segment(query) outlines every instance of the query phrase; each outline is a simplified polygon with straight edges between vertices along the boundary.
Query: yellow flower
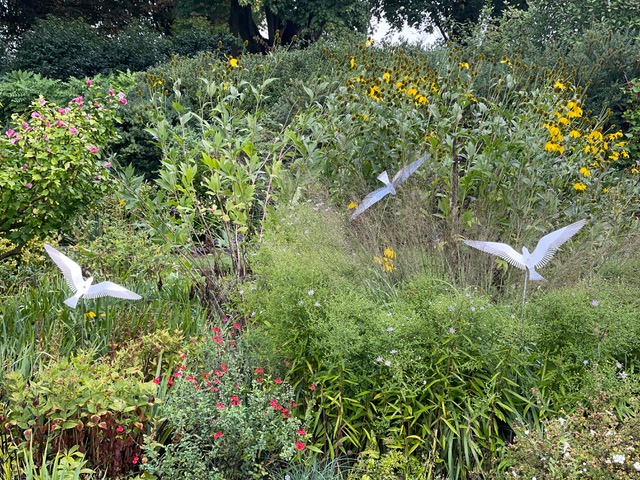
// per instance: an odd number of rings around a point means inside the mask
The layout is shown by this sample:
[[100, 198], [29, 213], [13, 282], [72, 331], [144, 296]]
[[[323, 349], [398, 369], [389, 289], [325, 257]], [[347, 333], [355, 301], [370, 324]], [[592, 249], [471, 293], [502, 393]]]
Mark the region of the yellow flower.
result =
[[605, 194], [609, 192], [609, 189], [605, 187], [604, 189], [603, 187], [603, 193], [605, 193]]
[[388, 83], [390, 82], [391, 76], [389, 72], [385, 72], [382, 77], [385, 82]]
[[469, 63], [465, 62], [460, 62], [459, 64], [460, 68], [467, 69], [471, 68], [470, 67]]
[[547, 125], [547, 128], [549, 133], [551, 137], [556, 137], [560, 135], [561, 133], [559, 128], [554, 125]]
[[352, 209], [358, 208], [356, 207], [359, 205], [355, 204], [357, 203], [351, 202], [349, 203], [347, 208], [351, 210]]
[[640, 171], [635, 166], [631, 168], [631, 172], [632, 174], [636, 174], [640, 173]]
[[393, 249], [392, 249], [388, 247], [384, 250], [383, 254], [385, 258], [394, 259], [396, 256], [396, 254]]
[[406, 91], [407, 95], [411, 96], [415, 96], [417, 93], [417, 88], [413, 87]]
[[380, 94], [380, 90], [379, 86], [375, 85], [371, 87], [369, 87], [367, 94], [372, 98], [377, 101], [381, 100]]
[[418, 104], [422, 104], [424, 105], [429, 102], [428, 101], [427, 97], [421, 94], [417, 94], [419, 95], [416, 95], [415, 99]]
[[120, 201], [119, 199], [119, 205], [122, 206], [125, 204], [125, 201], [121, 199]]
[[594, 154], [598, 151], [595, 149], [596, 148], [589, 145], [588, 145], [584, 147], [583, 152], [587, 154], [593, 152]]
[[404, 82], [400, 81], [399, 80], [396, 84], [396, 86], [398, 89], [402, 89], [400, 88], [404, 87]]
[[355, 59], [355, 57], [351, 56], [350, 59], [350, 69], [355, 69], [357, 65]]
[[616, 161], [619, 159], [620, 153], [616, 151], [612, 151], [608, 157], [611, 160], [615, 162]]
[[477, 103], [477, 100], [472, 93], [467, 93], [466, 96], [472, 101]]
[[504, 58], [499, 62], [502, 64], [506, 64], [510, 67], [512, 67], [512, 64], [506, 57]]
[[92, 319], [96, 317], [96, 315], [93, 311], [89, 311], [84, 314], [84, 318], [88, 318], [86, 317], [92, 318]]
[[627, 151], [623, 150], [620, 153], [620, 155], [624, 158], [629, 158], [629, 155]]
[[603, 140], [603, 136], [601, 132], [597, 131], [593, 131], [588, 135], [588, 139], [591, 141], [601, 141]]
[[553, 86], [553, 88], [559, 90], [563, 91], [567, 88], [566, 87], [562, 82], [558, 81], [556, 81]]
[[574, 190], [578, 191], [582, 191], [586, 190], [587, 186], [584, 184], [580, 182], [576, 182], [573, 186]]
[[565, 117], [561, 117], [558, 119], [558, 123], [562, 125], [569, 125], [570, 123], [570, 121]]
[[586, 167], [582, 167], [579, 172], [583, 175], [583, 176], [588, 177], [591, 175], [591, 170]]
[[570, 101], [567, 105], [568, 113], [567, 111], [567, 116], [570, 118], [578, 118], [582, 116], [583, 112], [582, 108], [575, 102], [574, 101]]
[[362, 120], [366, 122], [367, 121], [369, 120], [369, 116], [365, 113], [363, 113], [362, 116]]
[[236, 68], [238, 65], [238, 59], [237, 59], [233, 57], [229, 57], [229, 64], [230, 64], [232, 68]]
[[569, 134], [569, 137], [574, 138], [579, 138], [581, 135], [579, 131], [574, 129], [575, 130], [571, 130]]
[[374, 43], [374, 41], [372, 39], [368, 38], [365, 43], [365, 47], [367, 47], [367, 48], [373, 45]]

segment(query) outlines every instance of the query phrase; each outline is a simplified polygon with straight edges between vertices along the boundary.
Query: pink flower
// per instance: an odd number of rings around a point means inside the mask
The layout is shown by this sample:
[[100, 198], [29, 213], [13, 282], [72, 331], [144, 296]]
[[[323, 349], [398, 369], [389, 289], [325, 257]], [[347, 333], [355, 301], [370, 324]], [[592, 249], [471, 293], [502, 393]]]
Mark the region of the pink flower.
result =
[[31, 115], [32, 119], [33, 118], [43, 119], [42, 115], [40, 113], [36, 112], [32, 112]]
[[6, 136], [7, 134], [8, 138], [11, 138], [15, 135], [15, 131], [11, 129], [10, 129], [6, 131]]
[[232, 395], [231, 398], [231, 405], [234, 406], [239, 406], [240, 404], [240, 400], [238, 396], [234, 395]]
[[299, 435], [306, 435], [307, 432], [303, 429], [298, 429], [296, 433]]
[[60, 120], [58, 120], [56, 124], [59, 127], [67, 127], [68, 125], [68, 124]]
[[255, 373], [264, 373], [264, 370], [261, 368], [259, 367], [255, 369]]
[[109, 89], [108, 91], [109, 95], [114, 95], [114, 93], [115, 93], [113, 89]]
[[161, 381], [160, 377], [155, 377], [157, 378], [154, 378], [153, 382], [157, 385], [159, 385]]
[[215, 432], [214, 435], [214, 439], [217, 439], [223, 436], [224, 436], [223, 432], [219, 431], [220, 432]]
[[276, 378], [274, 381], [274, 383], [278, 384], [282, 384], [282, 380], [280, 378]]
[[33, 187], [32, 182], [31, 184], [30, 182], [25, 185], [28, 189], [31, 189]]
[[220, 403], [217, 403], [216, 406], [216, 408], [221, 409], [221, 410], [225, 408], [224, 404]]
[[133, 459], [132, 462], [134, 465], [138, 463], [139, 461], [139, 456], [136, 455]]
[[111, 165], [111, 162], [106, 162], [104, 165], [105, 168], [107, 168], [111, 167], [112, 163]]
[[28, 165], [27, 164], [23, 164], [22, 169], [24, 171], [26, 171], [28, 169]]
[[85, 149], [86, 147], [89, 151], [89, 152], [93, 154], [98, 153], [99, 149], [95, 146], [86, 146]]
[[75, 127], [71, 127], [70, 126], [69, 131], [71, 134], [75, 134], [77, 133], [77, 129]]
[[67, 112], [66, 108], [58, 108], [58, 113], [61, 114], [66, 114]]
[[39, 104], [42, 106], [44, 106], [47, 102], [42, 98], [39, 99]]
[[92, 80], [88, 79], [85, 83], [89, 86], [91, 86], [93, 84]]
[[311, 384], [309, 387], [310, 390], [315, 390], [315, 384]]
[[26, 132], [30, 130], [31, 129], [28, 123], [24, 121], [21, 124], [22, 127], [25, 131]]
[[121, 425], [119, 425], [116, 429], [117, 433], [122, 433], [124, 430], [123, 426]]
[[295, 444], [297, 450], [303, 450], [305, 447], [304, 443], [300, 441], [296, 441]]
[[242, 329], [241, 328], [241, 325], [237, 322], [232, 325], [238, 330]]
[[123, 104], [121, 105], [125, 105], [128, 103], [126, 97], [125, 99], [125, 95], [123, 92], [119, 92], [118, 95], [119, 99], [119, 103]]

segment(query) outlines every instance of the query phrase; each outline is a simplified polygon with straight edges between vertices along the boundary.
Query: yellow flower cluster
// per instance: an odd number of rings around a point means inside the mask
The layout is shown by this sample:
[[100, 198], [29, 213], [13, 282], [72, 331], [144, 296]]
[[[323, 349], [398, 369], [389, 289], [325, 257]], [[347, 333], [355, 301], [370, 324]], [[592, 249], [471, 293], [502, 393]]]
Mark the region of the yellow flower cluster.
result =
[[[619, 140], [624, 136], [621, 132], [616, 132], [604, 134], [598, 129], [585, 132], [580, 132], [580, 127], [574, 124], [574, 120], [582, 118], [583, 110], [576, 98], [562, 104], [554, 113], [554, 120], [544, 123], [543, 127], [547, 130], [549, 137], [544, 146], [545, 151], [563, 154], [569, 149], [573, 152], [580, 152], [593, 156], [579, 170], [582, 180], [576, 181], [573, 185], [574, 190], [580, 192], [585, 191], [588, 187], [588, 180], [592, 174], [592, 169], [602, 169], [621, 158], [628, 158], [629, 154], [624, 148], [627, 143]], [[557, 80], [552, 87], [557, 93], [567, 90], [568, 86]]]
[[394, 250], [388, 247], [384, 250], [382, 258], [378, 256], [374, 257], [374, 261], [380, 265], [383, 272], [387, 272], [391, 273], [394, 269], [394, 259], [396, 258], [396, 254]]

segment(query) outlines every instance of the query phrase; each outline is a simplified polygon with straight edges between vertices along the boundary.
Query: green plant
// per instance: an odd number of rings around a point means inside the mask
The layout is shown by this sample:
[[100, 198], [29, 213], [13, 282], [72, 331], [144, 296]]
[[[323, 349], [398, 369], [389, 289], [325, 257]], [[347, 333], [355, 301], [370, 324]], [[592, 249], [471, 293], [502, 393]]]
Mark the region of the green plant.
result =
[[145, 471], [168, 478], [176, 478], [187, 473], [194, 479], [233, 479], [260, 478], [267, 474], [267, 469], [293, 458], [297, 452], [305, 448], [307, 434], [294, 414], [296, 408], [291, 389], [283, 379], [267, 375], [262, 368], [249, 362], [240, 339], [241, 324], [236, 323], [212, 328], [211, 333], [203, 342], [195, 346], [193, 354], [183, 355], [184, 364], [178, 365], [174, 373], [159, 381], [170, 386], [165, 402], [158, 413], [169, 421], [172, 431], [171, 437], [163, 445], [152, 437], [147, 440], [147, 455], [150, 461], [143, 466]]
[[130, 368], [119, 371], [112, 369], [108, 363], [96, 362], [86, 353], [70, 358], [62, 358], [36, 374], [32, 379], [25, 378], [20, 372], [9, 373], [4, 377], [8, 412], [3, 423], [4, 435], [8, 435], [14, 445], [32, 447], [41, 459], [49, 447], [54, 454], [76, 446], [84, 453], [89, 465], [101, 474], [114, 475], [134, 470], [140, 458], [143, 433], [151, 419], [150, 413], [155, 401], [156, 385], [152, 382], [145, 382], [138, 368]]
[[0, 139], [0, 179], [2, 206], [0, 210], [0, 234], [16, 245], [14, 250], [3, 253], [2, 258], [19, 252], [28, 240], [35, 237], [43, 238], [53, 232], [69, 228], [69, 219], [73, 214], [86, 208], [102, 196], [108, 188], [110, 162], [98, 161], [108, 137], [114, 133], [113, 125], [116, 120], [116, 105], [127, 103], [124, 94], [116, 95], [112, 89], [109, 95], [103, 96], [96, 86], [91, 85], [90, 95], [86, 99], [80, 96], [70, 101], [68, 106], [60, 107], [41, 98], [32, 104], [31, 116], [14, 116], [12, 128], [8, 129]]

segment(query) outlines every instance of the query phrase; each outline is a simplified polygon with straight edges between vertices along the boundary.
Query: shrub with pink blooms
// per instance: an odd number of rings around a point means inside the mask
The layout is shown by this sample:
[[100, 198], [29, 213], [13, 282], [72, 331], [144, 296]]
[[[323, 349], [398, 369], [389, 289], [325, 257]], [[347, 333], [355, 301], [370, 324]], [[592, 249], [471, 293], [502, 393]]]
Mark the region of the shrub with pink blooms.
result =
[[[160, 431], [148, 441], [147, 456], [149, 460], [143, 467], [145, 471], [166, 478], [180, 478], [186, 475], [192, 480], [231, 480], [264, 477], [269, 469], [277, 468], [305, 450], [309, 436], [295, 413], [296, 407], [292, 387], [283, 379], [270, 375], [258, 365], [254, 365], [243, 349], [239, 336], [242, 326], [226, 322], [220, 327], [213, 327], [210, 338], [196, 347], [196, 352], [184, 356], [184, 364], [178, 366], [171, 376], [155, 380], [159, 384], [169, 387], [166, 402], [161, 408], [160, 416], [168, 420], [172, 429], [169, 436]], [[158, 441], [164, 435], [165, 442]]]
[[10, 128], [0, 134], [0, 237], [4, 237], [16, 247], [0, 257], [19, 253], [23, 245], [33, 237], [46, 237], [50, 232], [66, 229], [75, 213], [84, 209], [101, 197], [109, 190], [109, 162], [105, 159], [103, 150], [109, 138], [115, 134], [116, 108], [127, 103], [124, 94], [103, 93], [94, 82], [88, 81], [89, 93], [86, 97], [79, 96], [70, 100], [66, 106], [58, 106], [41, 97], [32, 104], [30, 115], [14, 115]]

